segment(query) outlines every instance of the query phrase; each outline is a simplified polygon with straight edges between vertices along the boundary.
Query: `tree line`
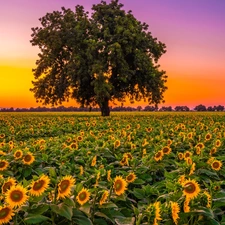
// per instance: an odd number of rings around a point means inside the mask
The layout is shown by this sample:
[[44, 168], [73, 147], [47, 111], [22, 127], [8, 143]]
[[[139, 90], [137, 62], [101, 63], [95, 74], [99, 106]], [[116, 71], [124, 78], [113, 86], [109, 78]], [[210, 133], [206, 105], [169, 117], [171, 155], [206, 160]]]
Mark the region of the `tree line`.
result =
[[[179, 112], [200, 111], [211, 111], [209, 112], [218, 111], [224, 111], [224, 106], [220, 105], [214, 106], [208, 106], [208, 107], [202, 104], [200, 104], [191, 109], [187, 106], [177, 106], [173, 108], [174, 107], [168, 106], [163, 106], [159, 108], [153, 106], [149, 106], [149, 105], [144, 107], [140, 106], [134, 107], [129, 106], [127, 107], [123, 106], [109, 107], [111, 112], [120, 111], [125, 111], [129, 112], [134, 111], [150, 111], [155, 112], [153, 111], [166, 112], [170, 112], [174, 111]], [[6, 108], [0, 108], [0, 112], [92, 112], [100, 112], [101, 110], [100, 108], [96, 107], [91, 108], [89, 107], [72, 107], [74, 106], [66, 107], [62, 106], [56, 107], [42, 107], [38, 106], [40, 107], [20, 108], [12, 108], [14, 107]]]

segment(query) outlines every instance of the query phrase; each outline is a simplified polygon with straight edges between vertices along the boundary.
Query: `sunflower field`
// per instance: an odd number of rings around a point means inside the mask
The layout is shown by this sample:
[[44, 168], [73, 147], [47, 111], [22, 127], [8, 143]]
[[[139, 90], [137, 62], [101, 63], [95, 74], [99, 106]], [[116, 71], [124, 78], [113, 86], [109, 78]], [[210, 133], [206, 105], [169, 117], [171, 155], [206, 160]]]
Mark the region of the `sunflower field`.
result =
[[0, 120], [0, 224], [4, 224], [83, 225], [142, 225], [146, 224], [183, 225], [214, 225], [225, 224], [225, 113], [179, 113], [173, 112], [169, 113], [157, 112], [113, 113], [108, 118], [100, 117], [98, 113], [49, 113], [0, 113]]

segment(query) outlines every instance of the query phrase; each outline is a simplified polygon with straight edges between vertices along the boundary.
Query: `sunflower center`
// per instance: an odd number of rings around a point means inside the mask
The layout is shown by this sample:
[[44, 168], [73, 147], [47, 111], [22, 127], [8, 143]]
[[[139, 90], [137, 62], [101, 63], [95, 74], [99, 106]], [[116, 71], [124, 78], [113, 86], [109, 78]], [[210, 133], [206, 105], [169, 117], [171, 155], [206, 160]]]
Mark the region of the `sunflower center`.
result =
[[13, 185], [12, 184], [11, 182], [6, 182], [2, 187], [3, 193], [4, 193], [9, 189], [11, 189], [9, 188]]
[[7, 217], [10, 211], [10, 209], [6, 207], [7, 208], [2, 208], [4, 209], [0, 210], [0, 219], [3, 219]]
[[128, 175], [127, 177], [127, 181], [128, 179], [129, 181], [133, 179], [133, 175]]
[[79, 195], [79, 199], [82, 201], [86, 199], [86, 194], [87, 193], [83, 192]]
[[10, 196], [12, 200], [12, 201], [17, 202], [21, 201], [21, 200], [23, 197], [23, 193], [22, 192], [18, 190], [14, 190], [11, 194]]
[[165, 153], [169, 152], [169, 148], [168, 147], [164, 147], [163, 150], [164, 154]]
[[31, 161], [31, 156], [30, 155], [26, 155], [24, 158], [24, 161], [28, 162]]
[[122, 187], [122, 182], [121, 181], [117, 181], [115, 185], [115, 188], [118, 192]]
[[37, 191], [42, 188], [45, 183], [45, 181], [43, 180], [38, 180], [40, 181], [36, 181], [33, 186], [33, 190]]
[[161, 157], [161, 152], [157, 152], [159, 153], [156, 153], [156, 158], [157, 158]]
[[188, 182], [185, 186], [184, 188], [186, 193], [187, 192], [189, 194], [191, 194], [195, 192], [196, 191], [196, 187], [195, 186], [192, 182]]
[[213, 168], [217, 169], [218, 168], [220, 167], [220, 164], [217, 162], [213, 162]]
[[16, 152], [15, 156], [18, 157], [22, 156], [21, 155], [21, 153], [20, 152]]
[[5, 162], [0, 162], [0, 168], [4, 168], [6, 164]]
[[63, 180], [60, 185], [60, 189], [62, 193], [63, 192], [66, 190], [67, 190], [68, 186], [69, 188], [70, 182], [67, 180]]

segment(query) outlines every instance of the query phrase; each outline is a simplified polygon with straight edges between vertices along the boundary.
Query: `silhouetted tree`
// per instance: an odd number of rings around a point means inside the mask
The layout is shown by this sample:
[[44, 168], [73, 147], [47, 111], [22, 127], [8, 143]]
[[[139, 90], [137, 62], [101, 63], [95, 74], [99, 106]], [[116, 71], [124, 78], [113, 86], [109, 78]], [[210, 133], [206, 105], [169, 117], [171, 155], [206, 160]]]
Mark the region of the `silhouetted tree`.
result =
[[167, 77], [164, 71], [159, 69], [158, 61], [162, 54], [166, 53], [166, 46], [151, 35], [148, 25], [139, 21], [133, 16], [131, 11], [126, 12], [122, 9], [123, 5], [117, 0], [112, 0], [109, 4], [105, 1], [92, 6], [93, 13], [90, 17], [86, 11], [85, 13], [83, 6], [77, 5], [74, 12], [69, 9], [62, 8], [62, 11], [55, 11], [51, 13], [47, 13], [44, 17], [40, 18], [41, 26], [32, 29], [32, 38], [31, 42], [33, 46], [38, 46], [41, 52], [38, 54], [39, 58], [36, 62], [37, 67], [33, 71], [34, 75], [33, 88], [29, 89], [33, 92], [36, 99], [45, 105], [52, 104], [53, 106], [61, 103], [71, 98], [76, 100], [82, 106], [92, 107], [99, 105], [103, 116], [108, 116], [110, 112], [109, 105], [109, 101], [114, 100], [123, 101], [126, 97], [131, 101], [145, 99], [151, 104], [157, 105], [163, 101], [163, 95], [166, 89], [165, 83]]
[[206, 111], [206, 106], [205, 106], [201, 104], [199, 105], [197, 105], [194, 109], [194, 110], [199, 111]]

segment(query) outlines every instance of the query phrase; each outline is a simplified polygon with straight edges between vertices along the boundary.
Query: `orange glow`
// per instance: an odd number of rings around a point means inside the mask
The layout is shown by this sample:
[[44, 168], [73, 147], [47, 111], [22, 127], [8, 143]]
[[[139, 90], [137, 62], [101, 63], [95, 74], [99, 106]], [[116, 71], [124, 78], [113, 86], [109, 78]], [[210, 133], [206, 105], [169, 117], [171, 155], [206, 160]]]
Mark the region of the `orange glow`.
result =
[[[203, 104], [207, 106], [211, 105], [212, 106], [220, 104], [223, 105], [224, 86], [221, 84], [225, 84], [225, 77], [220, 76], [216, 76], [216, 80], [209, 76], [204, 77], [204, 73], [198, 71], [191, 76], [189, 71], [180, 76], [176, 75], [179, 72], [167, 65], [166, 64], [167, 70], [168, 80], [167, 84], [168, 88], [164, 95], [166, 103], [159, 106], [170, 106], [174, 107], [180, 105], [186, 105], [191, 108], [192, 108], [199, 104]], [[0, 98], [0, 107], [26, 108], [42, 106], [43, 105], [38, 104], [34, 98], [33, 93], [28, 90], [32, 87], [33, 73], [32, 75], [32, 68], [36, 67], [34, 64], [35, 60], [20, 60], [14, 61], [13, 59], [13, 64], [11, 61], [11, 66], [5, 62], [6, 65], [0, 65], [0, 81], [1, 85]], [[134, 107], [140, 106], [145, 107], [149, 103], [142, 101], [131, 104], [127, 101], [122, 105]], [[63, 104], [66, 106], [77, 106], [74, 100], [69, 101], [71, 102]], [[117, 106], [122, 106], [119, 102]]]

